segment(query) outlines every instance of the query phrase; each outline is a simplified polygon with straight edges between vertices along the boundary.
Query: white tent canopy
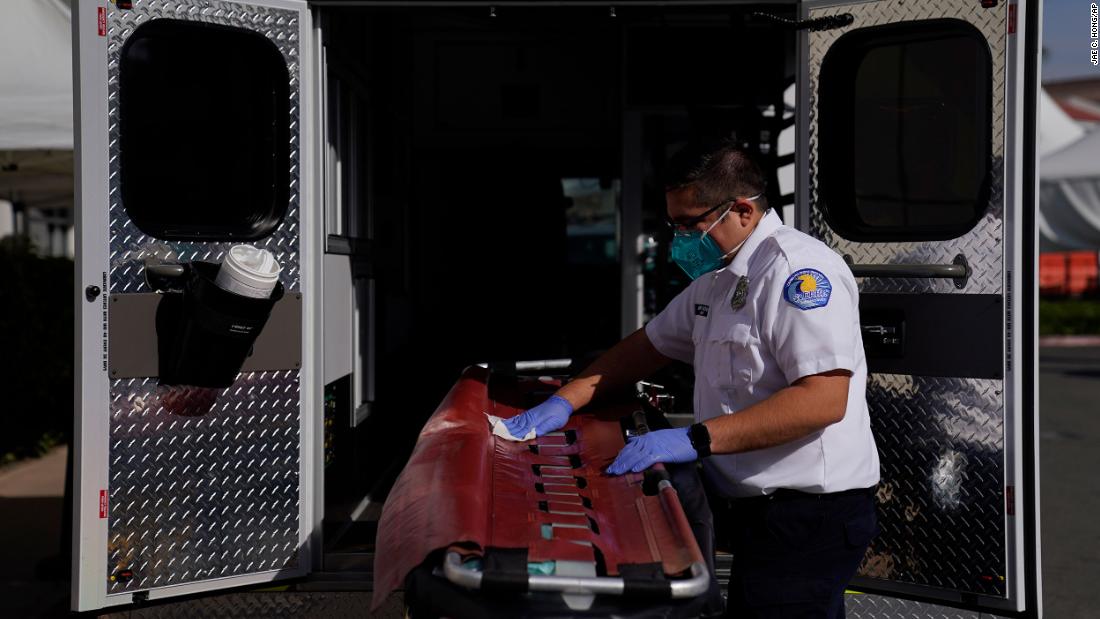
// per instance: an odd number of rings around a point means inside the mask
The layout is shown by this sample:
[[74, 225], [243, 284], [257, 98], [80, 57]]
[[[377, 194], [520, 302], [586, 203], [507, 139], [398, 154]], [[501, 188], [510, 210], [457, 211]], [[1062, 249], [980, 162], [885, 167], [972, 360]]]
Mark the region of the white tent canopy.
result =
[[1039, 225], [1041, 236], [1040, 251], [1051, 251], [1083, 249], [1100, 250], [1100, 131], [1089, 134], [1072, 144], [1041, 159], [1040, 166], [1040, 204]]
[[1040, 210], [1038, 217], [1040, 236], [1040, 251], [1058, 251], [1100, 248], [1100, 132], [1087, 133], [1058, 106], [1044, 90], [1041, 94], [1039, 134], [1040, 176]]
[[1045, 90], [1040, 89], [1040, 121], [1038, 141], [1038, 155], [1042, 157], [1059, 150], [1082, 138], [1085, 134], [1085, 130], [1062, 109]]
[[6, 201], [0, 208], [0, 235], [15, 233], [28, 235], [40, 252], [54, 255], [71, 254], [71, 229], [73, 198], [73, 98], [70, 4], [64, 0], [4, 0], [0, 5], [0, 201]]
[[3, 17], [0, 21], [0, 150], [71, 150], [73, 146], [73, 114], [70, 12], [68, 4], [59, 0], [5, 0], [2, 7]]

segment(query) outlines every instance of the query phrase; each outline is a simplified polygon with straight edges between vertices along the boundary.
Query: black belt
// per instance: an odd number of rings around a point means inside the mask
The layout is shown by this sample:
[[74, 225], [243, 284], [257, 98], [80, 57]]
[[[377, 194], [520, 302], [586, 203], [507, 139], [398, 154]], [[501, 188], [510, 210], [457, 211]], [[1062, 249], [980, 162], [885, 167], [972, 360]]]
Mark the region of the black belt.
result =
[[857, 488], [829, 493], [813, 493], [785, 488], [780, 488], [769, 494], [749, 497], [735, 498], [728, 500], [732, 506], [743, 506], [770, 501], [782, 501], [802, 499], [825, 500], [832, 500], [855, 495], [874, 496], [878, 485], [867, 488]]

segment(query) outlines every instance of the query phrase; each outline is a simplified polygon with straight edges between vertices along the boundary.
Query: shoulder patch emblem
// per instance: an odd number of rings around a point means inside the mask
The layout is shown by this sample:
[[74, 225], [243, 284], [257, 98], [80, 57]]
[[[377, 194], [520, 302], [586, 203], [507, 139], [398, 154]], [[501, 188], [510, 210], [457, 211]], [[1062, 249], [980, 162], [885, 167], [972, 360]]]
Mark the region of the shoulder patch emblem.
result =
[[783, 292], [785, 300], [801, 310], [806, 310], [826, 306], [830, 299], [832, 287], [827, 277], [822, 273], [814, 269], [802, 269], [792, 274], [786, 281]]

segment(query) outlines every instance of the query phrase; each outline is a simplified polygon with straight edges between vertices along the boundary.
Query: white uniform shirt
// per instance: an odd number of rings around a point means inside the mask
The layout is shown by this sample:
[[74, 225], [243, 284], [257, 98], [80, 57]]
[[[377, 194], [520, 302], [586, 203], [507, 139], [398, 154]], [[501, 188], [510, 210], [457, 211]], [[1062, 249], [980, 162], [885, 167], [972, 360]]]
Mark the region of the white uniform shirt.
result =
[[[769, 209], [729, 265], [695, 280], [646, 326], [646, 334], [657, 350], [666, 356], [695, 365], [694, 409], [696, 422], [734, 413], [765, 399], [802, 377], [842, 368], [852, 373], [844, 419], [804, 438], [778, 446], [736, 454], [713, 455], [703, 460], [706, 472], [724, 496], [739, 497], [768, 494], [781, 487], [819, 494], [872, 486], [879, 481], [879, 456], [870, 428], [865, 394], [867, 370], [858, 317], [858, 289], [853, 276], [841, 257], [818, 240], [783, 225], [778, 216]], [[747, 288], [739, 295], [735, 294], [742, 276], [747, 277]], [[735, 309], [734, 296], [744, 304]]]

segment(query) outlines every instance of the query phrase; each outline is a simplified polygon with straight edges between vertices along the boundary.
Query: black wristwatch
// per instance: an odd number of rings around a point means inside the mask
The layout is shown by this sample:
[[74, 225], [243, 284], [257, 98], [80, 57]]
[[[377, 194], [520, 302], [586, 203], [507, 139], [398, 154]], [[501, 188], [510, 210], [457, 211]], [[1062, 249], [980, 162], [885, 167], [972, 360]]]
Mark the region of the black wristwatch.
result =
[[706, 425], [702, 423], [695, 423], [690, 426], [688, 434], [691, 445], [696, 451], [700, 459], [711, 455], [711, 439], [709, 431]]

